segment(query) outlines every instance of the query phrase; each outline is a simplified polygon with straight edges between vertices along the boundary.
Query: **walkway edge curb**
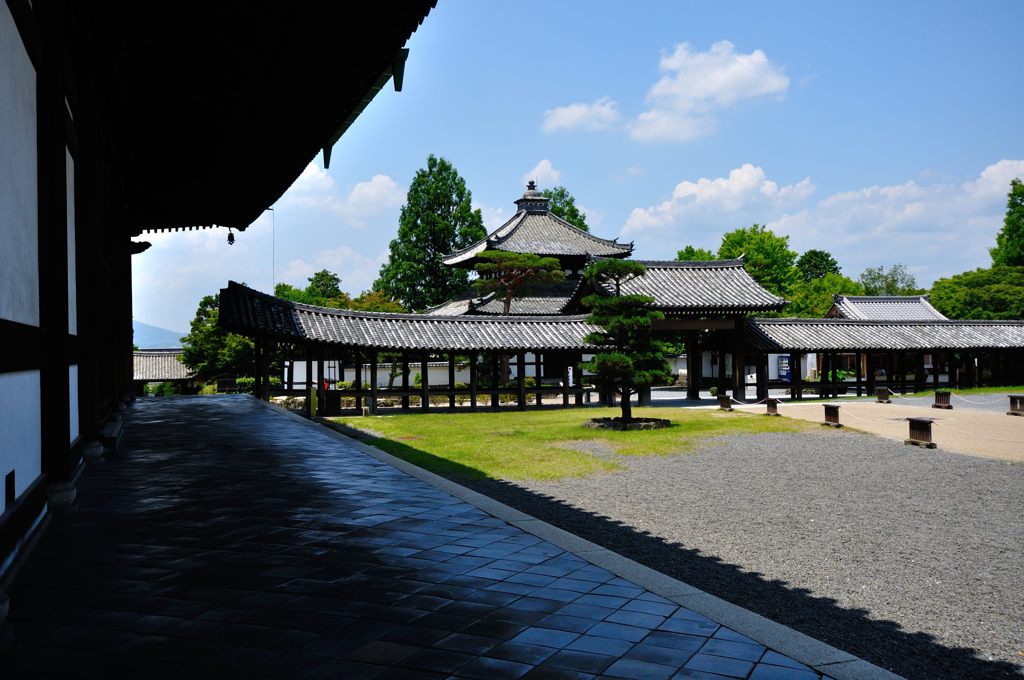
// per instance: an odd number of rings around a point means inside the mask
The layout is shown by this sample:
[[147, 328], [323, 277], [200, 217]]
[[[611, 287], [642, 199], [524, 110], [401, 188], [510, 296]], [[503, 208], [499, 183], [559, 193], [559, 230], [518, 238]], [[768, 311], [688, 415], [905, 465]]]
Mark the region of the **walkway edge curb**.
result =
[[654, 593], [688, 608], [836, 680], [903, 680], [900, 676], [781, 624], [731, 603], [552, 525], [365, 443], [347, 436], [318, 420], [314, 421], [262, 401], [267, 408], [285, 415], [441, 490], [491, 515], [587, 560]]

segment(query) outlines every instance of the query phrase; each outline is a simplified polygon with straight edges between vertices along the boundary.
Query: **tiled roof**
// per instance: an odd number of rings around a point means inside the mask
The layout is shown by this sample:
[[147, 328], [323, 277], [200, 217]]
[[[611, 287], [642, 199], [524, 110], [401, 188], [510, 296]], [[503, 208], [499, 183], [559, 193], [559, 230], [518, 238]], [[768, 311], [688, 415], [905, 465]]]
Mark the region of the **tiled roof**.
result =
[[927, 295], [913, 296], [853, 296], [835, 295], [833, 305], [826, 316], [838, 318], [884, 321], [937, 320], [946, 320], [947, 318], [931, 305]]
[[133, 352], [133, 380], [151, 382], [162, 381], [185, 380], [191, 378], [191, 372], [187, 366], [180, 361], [181, 349], [153, 349]]
[[[583, 283], [581, 279], [571, 279], [558, 283], [532, 287], [525, 295], [513, 299], [509, 315], [552, 316], [563, 314], [576, 291]], [[471, 288], [463, 295], [433, 308], [426, 310], [425, 314], [453, 316], [468, 314], [502, 315], [504, 311], [504, 301], [493, 292], [481, 297]]]
[[244, 334], [261, 334], [287, 341], [305, 341], [386, 350], [522, 351], [533, 350], [577, 350], [586, 347], [583, 338], [598, 329], [579, 316], [506, 317], [502, 316], [454, 316], [361, 312], [318, 307], [285, 301], [230, 281], [227, 288], [220, 290], [220, 325], [228, 330]]
[[834, 319], [749, 319], [746, 326], [746, 335], [749, 342], [756, 347], [768, 351], [832, 351], [958, 349], [1024, 348], [1024, 321], [873, 321]]
[[742, 259], [730, 260], [700, 261], [639, 261], [647, 267], [647, 274], [627, 282], [623, 287], [622, 294], [648, 295], [655, 298], [655, 308], [674, 315], [719, 313], [726, 314], [753, 312], [778, 311], [785, 305], [785, 300], [772, 294], [755, 281], [744, 268]]
[[488, 250], [498, 250], [520, 253], [528, 253], [544, 256], [625, 257], [632, 252], [633, 244], [620, 244], [613, 240], [602, 239], [585, 232], [551, 213], [520, 210], [507, 222], [484, 239], [468, 247], [445, 256], [442, 263], [451, 266], [456, 265], [469, 266], [477, 255]]

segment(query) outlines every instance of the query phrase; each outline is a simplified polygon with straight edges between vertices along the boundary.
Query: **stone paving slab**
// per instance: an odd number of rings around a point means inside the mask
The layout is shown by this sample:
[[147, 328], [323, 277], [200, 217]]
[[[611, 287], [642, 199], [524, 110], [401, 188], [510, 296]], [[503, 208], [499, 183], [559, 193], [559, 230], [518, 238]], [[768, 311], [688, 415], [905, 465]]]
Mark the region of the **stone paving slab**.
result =
[[830, 678], [895, 676], [824, 645], [734, 607], [487, 499], [408, 465], [250, 398], [234, 396], [141, 400], [129, 411], [127, 436], [115, 457], [90, 466], [80, 481], [77, 507], [56, 517], [9, 591], [16, 642], [0, 659], [0, 677], [90, 677], [139, 673], [148, 678], [178, 677], [399, 678], [405, 677], [526, 678]]

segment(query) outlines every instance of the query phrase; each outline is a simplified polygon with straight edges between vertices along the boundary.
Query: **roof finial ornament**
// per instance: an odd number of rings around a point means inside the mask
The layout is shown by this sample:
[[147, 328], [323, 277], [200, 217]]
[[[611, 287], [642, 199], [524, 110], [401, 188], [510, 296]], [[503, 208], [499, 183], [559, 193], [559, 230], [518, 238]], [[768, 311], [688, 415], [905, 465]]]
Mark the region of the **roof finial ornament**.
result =
[[535, 191], [537, 188], [536, 183], [533, 179], [529, 180], [527, 186], [527, 190], [531, 191]]

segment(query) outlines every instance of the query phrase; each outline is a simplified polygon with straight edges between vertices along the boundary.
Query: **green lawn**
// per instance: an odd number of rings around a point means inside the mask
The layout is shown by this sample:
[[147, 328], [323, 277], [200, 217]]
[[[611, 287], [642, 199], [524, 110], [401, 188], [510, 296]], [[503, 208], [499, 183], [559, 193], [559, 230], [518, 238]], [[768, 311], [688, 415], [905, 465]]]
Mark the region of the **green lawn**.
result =
[[621, 469], [621, 455], [669, 455], [689, 452], [709, 437], [733, 434], [800, 431], [820, 428], [808, 422], [736, 412], [728, 413], [712, 410], [634, 409], [634, 416], [669, 418], [673, 426], [662, 430], [622, 432], [586, 429], [581, 424], [589, 418], [621, 415], [618, 409], [587, 409], [436, 414], [412, 414], [372, 417], [346, 417], [330, 419], [370, 434], [374, 445], [405, 460], [440, 474], [470, 478], [494, 478], [511, 480], [560, 478]]

